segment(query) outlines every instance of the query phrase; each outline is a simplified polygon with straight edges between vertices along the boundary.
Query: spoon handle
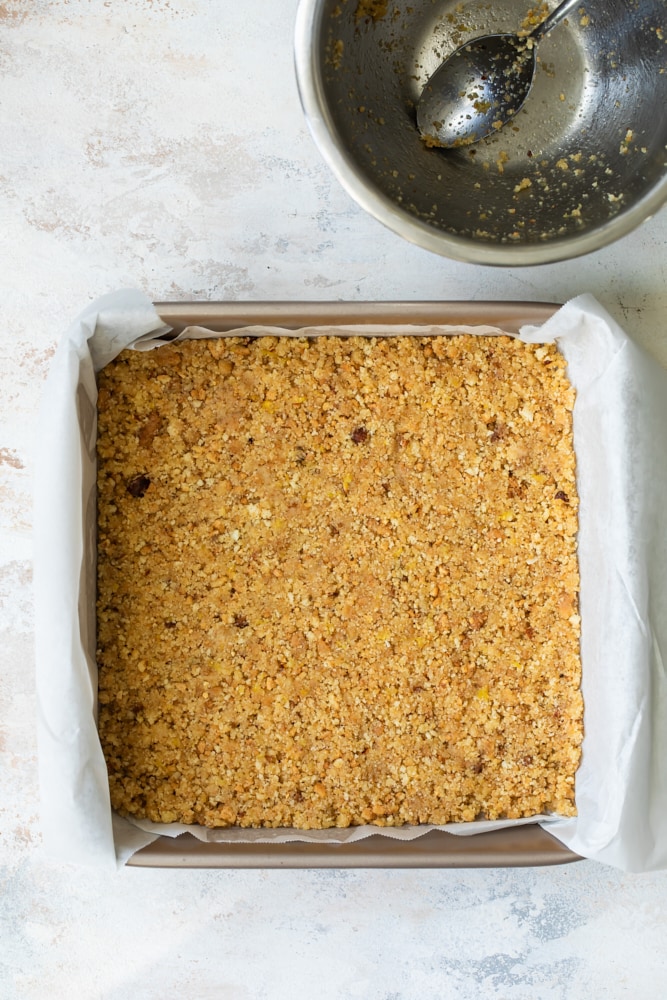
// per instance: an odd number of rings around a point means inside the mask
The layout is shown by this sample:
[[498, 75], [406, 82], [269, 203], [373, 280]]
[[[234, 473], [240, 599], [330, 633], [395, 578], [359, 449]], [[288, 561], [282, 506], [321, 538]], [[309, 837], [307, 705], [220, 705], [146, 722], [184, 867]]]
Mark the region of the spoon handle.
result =
[[554, 11], [531, 32], [529, 36], [537, 42], [554, 27], [574, 8], [580, 5], [583, 0], [564, 0]]

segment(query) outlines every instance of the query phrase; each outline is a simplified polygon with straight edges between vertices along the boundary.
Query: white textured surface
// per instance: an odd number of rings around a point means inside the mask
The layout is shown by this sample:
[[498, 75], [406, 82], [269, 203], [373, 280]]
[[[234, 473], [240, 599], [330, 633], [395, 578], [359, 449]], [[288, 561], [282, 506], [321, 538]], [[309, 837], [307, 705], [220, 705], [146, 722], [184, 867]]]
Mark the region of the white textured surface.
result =
[[307, 299], [474, 298], [561, 300], [587, 290], [667, 365], [667, 211], [615, 246], [585, 259], [539, 269], [497, 270], [454, 264], [407, 245], [356, 209], [322, 164], [302, 121], [292, 70], [291, 39], [296, 0], [123, 0], [5, 0], [0, 5], [0, 297], [4, 318], [0, 349], [0, 998], [190, 998], [360, 998], [364, 1000], [566, 1000], [584, 998], [662, 1000], [667, 991], [667, 874], [628, 877], [588, 862], [553, 870], [468, 872], [155, 872], [128, 869], [113, 877], [49, 865], [39, 853], [33, 719], [30, 474], [36, 406], [56, 338], [88, 300], [119, 286], [136, 285], [155, 298]]

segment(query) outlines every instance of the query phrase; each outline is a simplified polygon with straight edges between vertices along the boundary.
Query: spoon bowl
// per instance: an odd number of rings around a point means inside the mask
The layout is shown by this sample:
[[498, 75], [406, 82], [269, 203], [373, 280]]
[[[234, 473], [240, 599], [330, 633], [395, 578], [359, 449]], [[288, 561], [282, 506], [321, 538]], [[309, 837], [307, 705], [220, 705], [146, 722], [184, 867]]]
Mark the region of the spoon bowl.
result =
[[517, 34], [487, 34], [461, 45], [438, 68], [426, 84], [417, 108], [417, 125], [427, 145], [448, 148], [471, 144], [496, 132], [511, 120], [523, 106], [531, 90], [536, 68], [536, 43], [556, 26], [580, 0], [564, 0], [549, 16], [532, 28], [524, 28]]
[[417, 125], [427, 145], [450, 147], [468, 145], [496, 132], [517, 114], [524, 104], [532, 85], [536, 67], [536, 50], [510, 33], [484, 36], [460, 47], [436, 72], [427, 83], [417, 108]]

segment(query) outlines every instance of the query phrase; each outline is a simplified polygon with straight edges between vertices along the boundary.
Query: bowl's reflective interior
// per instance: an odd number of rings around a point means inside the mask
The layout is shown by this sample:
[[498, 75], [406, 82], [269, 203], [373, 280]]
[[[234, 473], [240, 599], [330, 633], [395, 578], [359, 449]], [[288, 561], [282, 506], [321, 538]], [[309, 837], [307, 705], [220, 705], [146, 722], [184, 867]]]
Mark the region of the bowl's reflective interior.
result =
[[468, 39], [485, 33], [517, 31], [531, 7], [527, 0], [466, 0], [411, 0], [407, 3], [381, 0], [324, 0], [319, 42], [324, 98], [333, 122], [335, 140], [352, 162], [352, 168], [402, 209], [437, 228], [459, 236], [505, 244], [558, 240], [598, 228], [633, 204], [665, 175], [667, 132], [667, 29], [664, 0], [583, 0], [580, 9], [539, 42], [537, 75], [527, 102], [515, 119], [498, 133], [474, 145], [452, 150], [426, 148], [415, 125], [415, 106], [428, 79], [445, 57]]

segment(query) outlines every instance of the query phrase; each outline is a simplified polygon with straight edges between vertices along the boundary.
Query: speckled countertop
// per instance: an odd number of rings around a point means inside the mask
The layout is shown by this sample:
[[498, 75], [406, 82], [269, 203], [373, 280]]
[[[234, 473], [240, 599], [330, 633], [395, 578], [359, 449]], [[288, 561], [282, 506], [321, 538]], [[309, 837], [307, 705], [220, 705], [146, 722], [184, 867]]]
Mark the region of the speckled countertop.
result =
[[0, 346], [0, 999], [168, 998], [426, 1000], [662, 999], [667, 989], [667, 873], [631, 877], [589, 862], [554, 869], [470, 871], [175, 872], [127, 869], [115, 875], [51, 864], [40, 852], [35, 752], [31, 572], [31, 477], [36, 408], [56, 340], [71, 318], [93, 297], [121, 286], [139, 286], [155, 299], [522, 299], [562, 301], [580, 292], [591, 291], [620, 322], [667, 365], [667, 211], [615, 246], [581, 260], [537, 269], [495, 270], [452, 263], [405, 244], [355, 207], [325, 168], [304, 126], [294, 82], [291, 49], [296, 0], [123, 0], [5, 0], [0, 5], [0, 287], [4, 323]]

